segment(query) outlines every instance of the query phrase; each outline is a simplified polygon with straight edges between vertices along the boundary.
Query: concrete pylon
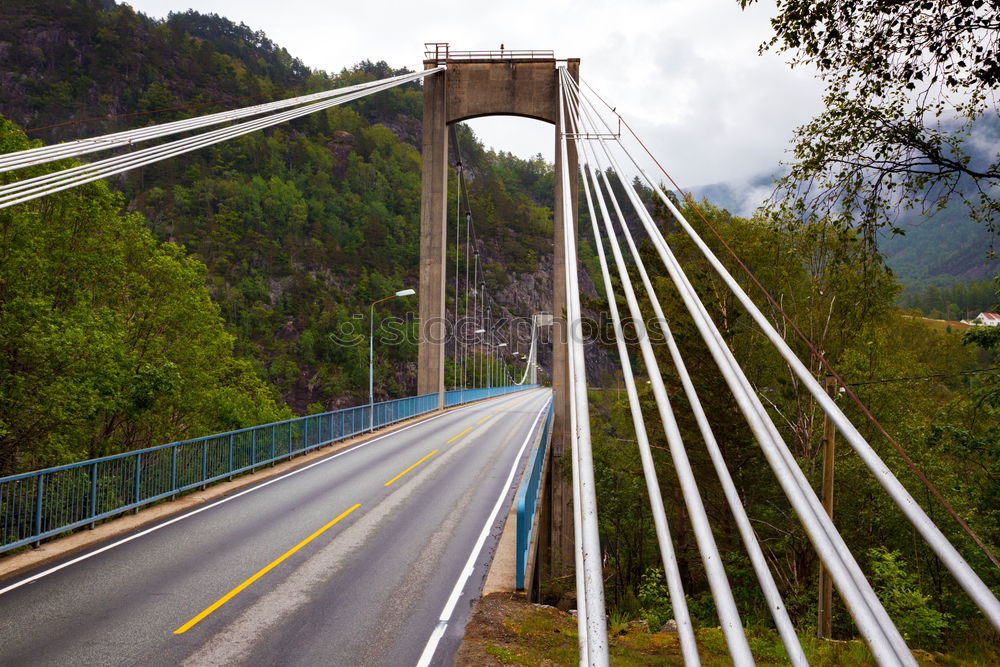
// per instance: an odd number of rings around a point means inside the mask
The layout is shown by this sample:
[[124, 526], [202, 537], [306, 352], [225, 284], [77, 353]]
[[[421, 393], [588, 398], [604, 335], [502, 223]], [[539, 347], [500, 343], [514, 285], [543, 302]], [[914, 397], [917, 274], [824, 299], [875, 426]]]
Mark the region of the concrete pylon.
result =
[[[559, 146], [559, 67], [565, 66], [574, 80], [579, 80], [579, 59], [558, 60], [549, 52], [480, 53], [474, 52], [449, 52], [446, 45], [438, 44], [432, 57], [424, 62], [426, 70], [446, 63], [447, 70], [424, 78], [423, 145], [419, 306], [421, 336], [418, 354], [418, 394], [439, 393], [439, 406], [443, 407], [445, 346], [448, 334], [445, 310], [446, 233], [447, 227], [448, 124], [488, 115], [515, 115], [543, 121], [555, 126], [556, 157], [555, 180], [553, 305], [553, 387], [555, 406], [551, 454], [557, 461], [569, 446], [568, 362], [563, 227], [563, 206], [572, 206], [572, 220], [577, 220], [577, 153], [574, 141], [568, 142], [568, 172], [571, 176], [572, 202], [562, 201], [562, 167]], [[546, 485], [552, 510], [542, 512], [549, 515], [551, 531], [542, 530], [543, 577], [564, 575], [573, 568], [573, 537], [572, 486], [560, 465], [551, 465], [552, 476]]]

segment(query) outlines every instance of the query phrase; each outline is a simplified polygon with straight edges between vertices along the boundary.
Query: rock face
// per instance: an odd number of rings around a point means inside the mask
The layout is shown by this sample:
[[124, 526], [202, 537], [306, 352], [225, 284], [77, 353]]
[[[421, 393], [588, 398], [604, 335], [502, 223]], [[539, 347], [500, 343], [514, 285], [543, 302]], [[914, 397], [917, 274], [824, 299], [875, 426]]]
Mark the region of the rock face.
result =
[[[537, 268], [532, 271], [509, 274], [509, 284], [493, 296], [503, 309], [502, 316], [509, 323], [513, 348], [526, 354], [530, 345], [531, 321], [527, 313], [552, 313], [553, 269], [553, 255], [549, 253], [538, 258]], [[584, 319], [590, 321], [586, 327], [585, 352], [588, 381], [591, 386], [600, 386], [602, 379], [619, 368], [606, 350], [600, 346], [596, 334], [600, 318], [599, 314], [592, 311], [584, 310]], [[546, 380], [551, 377], [552, 357], [551, 327], [545, 327], [540, 330], [538, 353], [538, 363], [543, 376]], [[597, 299], [598, 295], [592, 280], [581, 263], [578, 267], [582, 299]]]

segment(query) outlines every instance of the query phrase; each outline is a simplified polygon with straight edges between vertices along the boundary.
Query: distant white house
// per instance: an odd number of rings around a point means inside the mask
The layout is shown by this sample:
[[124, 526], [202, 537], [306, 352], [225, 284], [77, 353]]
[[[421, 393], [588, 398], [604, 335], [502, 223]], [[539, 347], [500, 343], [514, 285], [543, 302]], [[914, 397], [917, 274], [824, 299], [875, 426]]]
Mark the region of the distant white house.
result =
[[980, 314], [971, 320], [962, 320], [962, 323], [978, 326], [1000, 327], [1000, 314], [985, 312], [981, 312]]

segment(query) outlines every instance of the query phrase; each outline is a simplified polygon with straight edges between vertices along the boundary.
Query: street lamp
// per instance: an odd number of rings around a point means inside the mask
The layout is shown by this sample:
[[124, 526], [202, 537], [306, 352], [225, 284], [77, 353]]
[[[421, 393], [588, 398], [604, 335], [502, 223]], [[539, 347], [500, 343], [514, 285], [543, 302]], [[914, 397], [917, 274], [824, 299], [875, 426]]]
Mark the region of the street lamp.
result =
[[501, 356], [499, 352], [499, 348], [506, 347], [507, 342], [496, 344], [495, 348], [497, 351], [496, 360], [496, 364], [494, 369], [494, 373], [497, 374], [497, 378], [498, 386], [500, 381], [502, 378], [499, 373], [499, 368], [502, 364], [502, 360]]
[[[479, 372], [479, 381], [482, 382], [482, 364], [477, 362], [476, 367]], [[475, 335], [485, 334], [485, 328], [480, 328], [474, 331]], [[480, 356], [480, 361], [482, 361], [482, 345], [479, 346]]]
[[369, 406], [369, 431], [373, 430], [374, 426], [374, 406], [373, 383], [373, 355], [374, 333], [374, 305], [387, 300], [397, 297], [409, 296], [415, 294], [415, 290], [407, 288], [396, 292], [392, 295], [373, 301], [370, 307], [370, 331], [369, 370], [369, 395], [370, 399]]

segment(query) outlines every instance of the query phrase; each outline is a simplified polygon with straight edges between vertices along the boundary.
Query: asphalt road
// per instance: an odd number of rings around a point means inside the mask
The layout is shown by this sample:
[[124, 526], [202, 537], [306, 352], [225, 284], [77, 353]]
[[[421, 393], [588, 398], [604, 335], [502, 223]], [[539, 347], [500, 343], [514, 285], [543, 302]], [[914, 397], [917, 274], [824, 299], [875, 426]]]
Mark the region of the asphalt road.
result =
[[[359, 445], [137, 532], [140, 536], [121, 544], [122, 536], [83, 552], [84, 559], [23, 584], [17, 584], [62, 565], [54, 562], [0, 584], [0, 665], [17, 665], [380, 665], [451, 664], [473, 601], [478, 596], [527, 453], [529, 429], [541, 429], [541, 412], [549, 397], [549, 390], [531, 390], [459, 409]], [[516, 467], [515, 484], [507, 483]]]

